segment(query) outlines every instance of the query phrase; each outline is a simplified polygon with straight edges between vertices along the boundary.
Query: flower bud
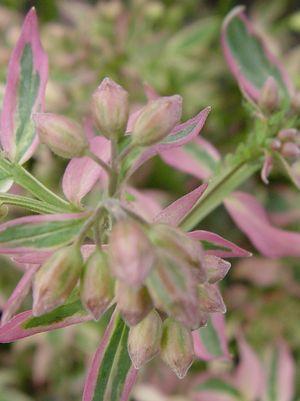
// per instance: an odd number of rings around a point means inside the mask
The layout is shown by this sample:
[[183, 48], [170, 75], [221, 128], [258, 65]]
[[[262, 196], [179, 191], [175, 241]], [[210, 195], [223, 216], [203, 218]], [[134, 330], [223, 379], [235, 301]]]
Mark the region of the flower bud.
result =
[[298, 132], [298, 130], [294, 128], [290, 128], [286, 129], [283, 129], [279, 131], [278, 136], [277, 136], [279, 140], [284, 141], [293, 141], [296, 139]]
[[276, 151], [280, 149], [281, 149], [282, 144], [280, 140], [276, 138], [272, 140], [270, 146], [272, 150]]
[[33, 286], [33, 316], [39, 316], [48, 312], [65, 303], [75, 286], [80, 276], [83, 263], [82, 257], [79, 248], [72, 246], [68, 246], [57, 251], [44, 263], [35, 276]]
[[82, 128], [74, 121], [63, 116], [51, 113], [36, 113], [33, 117], [39, 137], [42, 143], [46, 144], [55, 154], [65, 158], [70, 158], [83, 156], [84, 152], [88, 147], [88, 143], [84, 135]]
[[108, 253], [110, 266], [113, 273], [117, 278], [132, 286], [137, 286], [141, 285], [153, 266], [155, 255], [154, 249], [143, 229], [141, 225], [133, 220], [128, 219], [126, 220], [121, 220], [114, 225], [110, 236]]
[[299, 113], [300, 109], [300, 93], [299, 91], [295, 93], [294, 94], [292, 97], [291, 102], [291, 106], [294, 111], [298, 113]]
[[199, 307], [200, 311], [207, 313], [226, 313], [226, 307], [223, 300], [222, 296], [217, 286], [213, 284], [206, 284], [198, 285], [198, 291]]
[[206, 272], [208, 282], [212, 284], [217, 282], [221, 280], [225, 277], [229, 270], [231, 266], [231, 263], [221, 258], [214, 255], [205, 255], [204, 260], [204, 269]]
[[135, 326], [130, 328], [128, 340], [128, 351], [131, 359], [136, 369], [140, 368], [149, 361], [158, 353], [160, 349], [160, 345], [162, 334], [162, 321], [158, 313], [153, 309], [142, 321]]
[[81, 282], [81, 299], [84, 306], [93, 316], [97, 320], [101, 317], [110, 304], [114, 296], [114, 281], [110, 273], [107, 261], [107, 255], [103, 252], [97, 250], [91, 254], [86, 263]]
[[126, 91], [119, 85], [109, 78], [105, 78], [94, 93], [92, 99], [92, 113], [93, 119], [97, 128], [101, 133], [109, 139], [117, 139], [125, 132], [128, 118], [129, 116], [129, 109], [128, 92]]
[[148, 292], [145, 287], [138, 288], [140, 289], [133, 288], [119, 281], [116, 286], [116, 299], [118, 304], [118, 308], [122, 316], [128, 325], [133, 326], [137, 324], [148, 314], [152, 307], [151, 299]]
[[292, 158], [296, 158], [300, 156], [300, 149], [298, 145], [292, 142], [285, 142], [282, 147], [281, 152], [281, 154], [285, 157]]
[[274, 77], [270, 76], [266, 79], [266, 80], [261, 90], [259, 100], [259, 105], [262, 109], [263, 110], [267, 112], [272, 112], [278, 109], [280, 100], [279, 97], [279, 92], [278, 85]]
[[138, 146], [148, 146], [157, 143], [167, 136], [178, 122], [180, 121], [182, 109], [182, 98], [178, 95], [168, 97], [163, 97], [150, 101], [143, 109], [134, 124], [132, 134], [132, 144]]
[[203, 250], [200, 242], [188, 237], [186, 233], [179, 229], [165, 224], [155, 224], [150, 231], [150, 237], [154, 244], [170, 254], [174, 257], [181, 259], [192, 266], [195, 279], [199, 282], [206, 282], [206, 275], [202, 265], [203, 259]]
[[189, 330], [178, 322], [168, 317], [163, 324], [163, 331], [161, 343], [161, 357], [164, 362], [169, 366], [180, 379], [184, 378], [187, 372], [193, 361], [194, 357], [193, 339], [190, 330]]

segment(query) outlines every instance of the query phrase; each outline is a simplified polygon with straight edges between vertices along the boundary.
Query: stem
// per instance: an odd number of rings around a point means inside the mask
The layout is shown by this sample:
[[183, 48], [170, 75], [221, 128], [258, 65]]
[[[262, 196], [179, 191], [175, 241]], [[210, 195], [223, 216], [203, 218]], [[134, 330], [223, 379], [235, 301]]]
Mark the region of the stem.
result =
[[103, 205], [102, 200], [100, 203], [89, 218], [86, 221], [80, 230], [74, 245], [80, 247], [82, 244], [88, 232], [99, 218], [103, 210]]
[[87, 149], [85, 153], [85, 154], [103, 168], [108, 174], [110, 176], [112, 175], [112, 171], [111, 167], [102, 160], [96, 155], [88, 149]]
[[78, 208], [61, 198], [51, 191], [21, 166], [13, 163], [7, 160], [0, 156], [0, 171], [2, 170], [7, 176], [7, 178], [11, 178], [16, 183], [23, 187], [25, 189], [29, 191], [32, 195], [41, 200], [56, 207], [60, 212], [71, 212], [78, 211]]
[[119, 166], [118, 160], [118, 156], [117, 143], [113, 138], [111, 141], [111, 172], [109, 186], [109, 196], [112, 197], [115, 195], [118, 185], [118, 164]]
[[261, 162], [259, 161], [246, 160], [244, 161], [229, 167], [222, 173], [211, 180], [206, 191], [198, 202], [190, 212], [186, 216], [180, 225], [181, 228], [187, 231], [191, 230], [209, 214], [213, 210], [221, 204], [225, 198], [241, 184], [245, 181], [255, 172], [261, 167]]

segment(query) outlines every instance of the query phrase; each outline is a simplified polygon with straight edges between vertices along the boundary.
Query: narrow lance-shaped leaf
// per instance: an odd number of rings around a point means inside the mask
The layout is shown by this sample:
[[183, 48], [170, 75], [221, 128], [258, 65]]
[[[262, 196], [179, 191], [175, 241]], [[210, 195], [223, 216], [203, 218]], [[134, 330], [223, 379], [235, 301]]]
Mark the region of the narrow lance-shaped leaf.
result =
[[134, 385], [137, 374], [137, 370], [133, 368], [127, 349], [127, 342], [129, 329], [125, 324], [118, 313], [115, 311], [106, 330], [99, 346], [93, 358], [92, 363], [88, 372], [83, 395], [83, 401], [127, 401], [129, 397], [131, 389]]
[[239, 6], [233, 9], [228, 15], [224, 21], [222, 31], [222, 46], [225, 57], [231, 71], [235, 77], [242, 91], [254, 101], [258, 101], [260, 96], [261, 90], [269, 76], [274, 78], [276, 82], [282, 98], [288, 98], [292, 94], [293, 88], [290, 80], [286, 72], [279, 62], [259, 37], [244, 12], [244, 7]]
[[27, 253], [40, 250], [58, 247], [70, 243], [77, 236], [80, 229], [88, 216], [85, 212], [80, 214], [59, 214], [36, 216], [28, 216], [15, 219], [0, 225], [0, 254], [10, 254]]
[[260, 203], [252, 195], [241, 192], [233, 192], [225, 201], [225, 205], [227, 210], [238, 227], [245, 233], [256, 248], [264, 255], [273, 258], [277, 258], [287, 256], [300, 256], [300, 233], [283, 230], [273, 226], [269, 220], [266, 212]]
[[0, 327], [0, 343], [9, 343], [38, 333], [50, 331], [87, 321], [93, 318], [89, 315], [88, 315], [82, 306], [80, 300], [76, 300], [66, 304], [55, 309], [49, 313], [39, 317], [32, 317], [32, 311], [26, 311], [14, 316], [11, 320]]
[[169, 150], [164, 150], [160, 151], [160, 156], [164, 161], [166, 163], [170, 165], [174, 168], [202, 180], [206, 180], [213, 175], [218, 165], [220, 158], [218, 151], [207, 141], [200, 137], [197, 138], [183, 146], [174, 148]]
[[179, 225], [186, 215], [193, 207], [202, 195], [207, 188], [207, 184], [203, 184], [194, 190], [175, 201], [163, 210], [155, 217], [154, 221], [157, 222], [168, 224], [175, 226]]
[[23, 163], [30, 158], [34, 151], [38, 141], [35, 131], [34, 125], [31, 117], [34, 112], [43, 110], [45, 90], [48, 74], [48, 64], [47, 57], [41, 46], [38, 30], [38, 24], [35, 9], [30, 10], [25, 19], [20, 37], [12, 54], [8, 69], [7, 83], [5, 91], [2, 111], [1, 116], [1, 127], [0, 136], [2, 147], [12, 161]]
[[281, 341], [270, 352], [267, 359], [267, 377], [264, 397], [263, 401], [293, 401], [294, 396], [295, 363], [286, 343]]
[[10, 320], [10, 319], [15, 313], [19, 308], [30, 290], [33, 277], [35, 273], [39, 267], [37, 264], [29, 267], [28, 266], [26, 271], [17, 285], [9, 298], [3, 307], [3, 311], [2, 315], [1, 324], [3, 324]]
[[223, 314], [217, 313], [211, 314], [206, 327], [203, 327], [197, 330], [193, 331], [193, 335], [195, 354], [198, 358], [207, 361], [215, 359], [225, 358], [226, 359], [230, 358], [225, 330], [225, 323]]

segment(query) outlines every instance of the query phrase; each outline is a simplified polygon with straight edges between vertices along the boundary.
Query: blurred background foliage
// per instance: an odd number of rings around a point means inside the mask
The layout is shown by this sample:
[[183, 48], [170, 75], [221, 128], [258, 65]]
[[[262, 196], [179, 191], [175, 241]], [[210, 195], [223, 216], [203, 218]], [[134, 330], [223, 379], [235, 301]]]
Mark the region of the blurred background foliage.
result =
[[[246, 130], [252, 123], [243, 104], [240, 93], [226, 66], [220, 47], [220, 29], [223, 18], [238, 2], [231, 0], [144, 0], [104, 1], [44, 0], [35, 1], [17, 0], [0, 0], [0, 98], [3, 93], [8, 62], [12, 48], [16, 42], [24, 15], [32, 5], [37, 8], [41, 26], [42, 42], [49, 56], [50, 76], [47, 92], [47, 110], [82, 119], [88, 114], [90, 96], [102, 79], [108, 76], [120, 83], [130, 92], [132, 104], [136, 106], [146, 101], [143, 84], [147, 83], [162, 95], [181, 94], [184, 100], [184, 118], [190, 117], [210, 104], [213, 109], [202, 134], [217, 147], [223, 155], [232, 150], [244, 138]], [[288, 342], [296, 362], [300, 363], [300, 263], [296, 260], [282, 260], [270, 261], [255, 255], [255, 258], [233, 264], [231, 272], [223, 284], [223, 290], [228, 308], [227, 323], [232, 353], [236, 356], [235, 335], [241, 328], [252, 347], [261, 353], [266, 346], [282, 337]], [[40, 335], [13, 344], [0, 346], [0, 401], [38, 401], [79, 400], [87, 361], [98, 342], [102, 329], [102, 325], [86, 324], [51, 333]], [[300, 88], [300, 6], [298, 0], [254, 0], [243, 2], [260, 32], [270, 43], [272, 48], [284, 61], [298, 89]], [[135, 179], [135, 185], [167, 191], [171, 198], [184, 193], [195, 184], [195, 180], [173, 170], [155, 158]], [[247, 182], [247, 190], [257, 195], [273, 212], [300, 207], [300, 194], [288, 187], [282, 176], [275, 176], [270, 189], [266, 189], [256, 177]], [[46, 184], [60, 192], [60, 180], [65, 164], [42, 147], [28, 167]], [[202, 226], [225, 236], [255, 253], [247, 239], [235, 228], [223, 209], [219, 209], [207, 218]], [[7, 261], [1, 259], [0, 280], [0, 308], [20, 277], [18, 270]], [[192, 374], [208, 369], [217, 369], [201, 362], [196, 364]], [[298, 371], [297, 385], [295, 399], [300, 401], [300, 375]], [[171, 389], [176, 394], [184, 394], [184, 383]], [[300, 230], [299, 216], [289, 228]], [[23, 210], [11, 210], [17, 217]], [[231, 365], [236, 364], [237, 358], [233, 358]]]

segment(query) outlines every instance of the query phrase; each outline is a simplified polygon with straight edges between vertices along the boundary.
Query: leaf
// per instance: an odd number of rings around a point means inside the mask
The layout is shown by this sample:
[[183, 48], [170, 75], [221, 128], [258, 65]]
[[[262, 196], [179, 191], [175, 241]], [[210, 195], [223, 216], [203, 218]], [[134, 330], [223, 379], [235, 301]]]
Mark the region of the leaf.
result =
[[134, 385], [137, 374], [137, 370], [133, 368], [127, 349], [127, 342], [129, 330], [117, 312], [114, 313], [95, 354], [87, 376], [83, 396], [83, 401], [127, 401], [129, 397], [131, 389]]
[[207, 184], [203, 184], [189, 193], [183, 196], [175, 201], [163, 210], [155, 217], [154, 221], [157, 222], [168, 224], [175, 226], [179, 225], [186, 215], [199, 199], [207, 188]]
[[230, 357], [227, 344], [227, 340], [225, 332], [225, 323], [223, 314], [217, 313], [211, 314], [206, 327], [201, 327], [200, 329], [193, 331], [192, 335], [193, 335], [195, 354], [198, 358], [203, 360], [208, 361], [222, 358], [229, 359]]
[[222, 31], [222, 45], [224, 54], [229, 67], [236, 79], [242, 91], [246, 93], [252, 100], [258, 101], [261, 89], [269, 76], [271, 76], [276, 80], [282, 98], [289, 98], [293, 90], [292, 85], [287, 73], [273, 54], [269, 50], [264, 42], [259, 38], [252, 25], [245, 15], [243, 5], [233, 9], [224, 20]]
[[15, 219], [0, 225], [0, 253], [5, 254], [27, 253], [31, 251], [52, 248], [64, 245], [70, 243], [78, 234], [78, 232], [84, 223], [87, 217], [85, 212], [80, 214], [59, 214], [36, 216], [28, 216]]
[[160, 151], [160, 156], [164, 161], [164, 162], [181, 171], [202, 180], [206, 180], [214, 174], [217, 168], [220, 158], [218, 151], [207, 141], [200, 137], [198, 137], [182, 147], [177, 147], [170, 150]]
[[227, 210], [237, 226], [244, 232], [256, 248], [264, 255], [271, 258], [278, 258], [286, 256], [300, 256], [300, 233], [285, 230], [272, 226], [267, 214], [261, 204], [257, 201], [255, 197], [249, 194], [241, 192], [233, 192], [225, 201], [225, 206]]
[[193, 399], [196, 401], [241, 401], [241, 395], [238, 389], [231, 384], [224, 380], [220, 378], [214, 377], [210, 377], [205, 380], [199, 384], [194, 387], [193, 392]]
[[45, 90], [48, 76], [48, 62], [47, 57], [41, 46], [38, 30], [38, 25], [36, 13], [33, 7], [26, 16], [22, 29], [20, 37], [14, 49], [9, 63], [8, 72], [7, 83], [5, 91], [1, 116], [1, 127], [0, 136], [2, 147], [12, 161], [16, 162], [23, 163], [31, 157], [37, 145], [38, 141], [33, 122], [31, 117], [34, 112], [43, 110]]
[[225, 239], [219, 235], [214, 233], [202, 230], [198, 230], [187, 233], [192, 239], [200, 240], [205, 249], [205, 253], [208, 254], [217, 256], [221, 258], [236, 257], [250, 257], [252, 254], [244, 249]]
[[241, 334], [238, 339], [239, 358], [240, 362], [234, 375], [234, 384], [238, 387], [245, 398], [250, 401], [255, 401], [261, 398], [264, 390], [265, 384], [265, 373], [261, 363], [258, 357], [254, 351], [245, 340]]
[[288, 346], [285, 342], [281, 341], [272, 349], [268, 359], [267, 374], [267, 384], [265, 394], [263, 401], [292, 401], [295, 390], [294, 391], [295, 377], [295, 364]]
[[28, 267], [26, 271], [17, 285], [9, 298], [5, 304], [2, 309], [2, 313], [1, 324], [2, 325], [11, 319], [11, 318], [19, 308], [29, 292], [31, 287], [32, 280], [39, 266], [35, 264], [34, 266]]
[[50, 312], [39, 317], [32, 317], [32, 311], [26, 311], [19, 314], [12, 318], [11, 320], [0, 327], [0, 343], [9, 343], [38, 333], [50, 331], [87, 321], [92, 319], [91, 316], [86, 313], [81, 304], [80, 300], [75, 301], [61, 306]]
[[[80, 205], [82, 199], [93, 187], [100, 178], [106, 175], [105, 171], [94, 161], [88, 157], [82, 157], [78, 158], [73, 158], [69, 163], [65, 171], [62, 184], [64, 193], [67, 199], [76, 205]], [[105, 162], [108, 162], [110, 158], [110, 143], [105, 137], [95, 137], [90, 140], [90, 150]]]

